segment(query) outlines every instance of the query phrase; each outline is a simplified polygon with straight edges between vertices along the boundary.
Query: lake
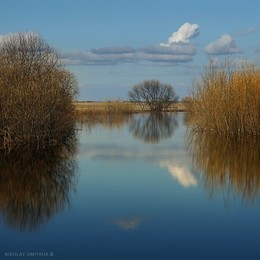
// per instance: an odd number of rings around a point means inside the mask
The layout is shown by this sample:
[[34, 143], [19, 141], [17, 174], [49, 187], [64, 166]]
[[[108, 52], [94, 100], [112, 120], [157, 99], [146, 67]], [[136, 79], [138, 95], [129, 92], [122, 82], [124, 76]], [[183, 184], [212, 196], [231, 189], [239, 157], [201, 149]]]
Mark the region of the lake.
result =
[[185, 125], [187, 120], [184, 113], [166, 113], [162, 115], [139, 114], [127, 117], [113, 116], [98, 118], [88, 118], [86, 122], [79, 123], [78, 138], [69, 150], [42, 154], [25, 152], [1, 158], [0, 187], [0, 229], [0, 259], [11, 257], [37, 257], [57, 259], [123, 259], [260, 259], [260, 161], [259, 140], [246, 138], [230, 139], [189, 131]]

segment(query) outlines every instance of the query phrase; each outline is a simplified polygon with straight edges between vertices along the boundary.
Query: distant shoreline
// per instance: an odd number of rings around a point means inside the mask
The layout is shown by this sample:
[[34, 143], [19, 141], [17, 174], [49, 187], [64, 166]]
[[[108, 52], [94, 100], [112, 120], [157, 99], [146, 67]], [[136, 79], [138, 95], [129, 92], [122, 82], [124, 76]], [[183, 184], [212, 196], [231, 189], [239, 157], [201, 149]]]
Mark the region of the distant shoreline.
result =
[[[106, 112], [107, 106], [116, 102], [120, 104], [128, 105], [132, 105], [132, 109], [131, 113], [149, 112], [147, 111], [143, 111], [138, 103], [135, 103], [127, 101], [100, 101], [86, 101], [76, 100], [72, 103], [74, 103], [75, 107], [78, 112], [92, 112], [90, 113], [98, 112], [96, 113]], [[177, 102], [171, 106], [165, 111], [163, 112], [183, 112], [187, 111], [187, 110], [184, 103], [182, 102]]]

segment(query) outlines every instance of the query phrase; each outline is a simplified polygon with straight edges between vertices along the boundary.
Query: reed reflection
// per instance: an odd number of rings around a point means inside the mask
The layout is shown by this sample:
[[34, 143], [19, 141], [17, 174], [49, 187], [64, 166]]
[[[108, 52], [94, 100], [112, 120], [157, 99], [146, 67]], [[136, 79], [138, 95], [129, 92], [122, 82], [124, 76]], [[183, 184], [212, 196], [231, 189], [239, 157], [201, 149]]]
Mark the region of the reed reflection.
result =
[[133, 115], [131, 114], [103, 113], [86, 113], [88, 114], [84, 114], [78, 115], [78, 116], [77, 120], [80, 127], [84, 127], [90, 132], [97, 126], [103, 126], [109, 128], [116, 128], [120, 129], [122, 127], [132, 119]]
[[47, 151], [20, 151], [16, 154], [8, 155], [0, 154], [0, 212], [6, 225], [21, 231], [33, 231], [39, 228], [57, 213], [64, 210], [69, 204], [71, 190], [75, 188], [75, 177], [76, 163], [73, 157], [75, 150], [75, 143], [69, 147], [56, 147]]
[[163, 139], [167, 139], [171, 137], [178, 126], [177, 114], [173, 113], [151, 113], [139, 115], [132, 120], [129, 125], [129, 130], [133, 135], [135, 137], [142, 140], [146, 143], [159, 143]]
[[244, 137], [236, 138], [224, 137], [218, 138], [217, 136], [203, 133], [191, 132], [187, 136], [187, 141], [195, 169], [203, 172], [203, 179], [205, 187], [211, 196], [220, 190], [224, 191], [226, 201], [231, 194], [232, 193], [236, 195], [239, 194], [245, 202], [254, 201], [259, 194], [260, 188], [260, 151], [259, 146], [260, 142], [259, 138], [252, 138]]

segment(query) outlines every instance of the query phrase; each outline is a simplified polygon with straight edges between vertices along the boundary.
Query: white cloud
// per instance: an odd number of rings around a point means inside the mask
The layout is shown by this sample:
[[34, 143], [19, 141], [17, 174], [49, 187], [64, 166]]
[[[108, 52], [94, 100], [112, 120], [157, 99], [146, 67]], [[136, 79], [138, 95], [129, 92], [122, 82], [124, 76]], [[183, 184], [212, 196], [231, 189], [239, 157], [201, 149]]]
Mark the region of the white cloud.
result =
[[170, 65], [180, 63], [186, 63], [192, 61], [193, 57], [196, 53], [196, 49], [195, 45], [189, 43], [190, 39], [196, 37], [199, 33], [199, 26], [196, 24], [185, 23], [169, 38], [167, 43], [161, 43], [157, 45], [148, 46], [141, 48], [135, 49], [131, 47], [127, 46], [120, 46], [106, 47], [95, 49], [94, 48], [88, 51], [84, 51], [72, 52], [63, 53], [62, 57], [65, 64], [72, 65], [115, 65], [119, 63], [132, 62], [151, 62], [155, 63], [159, 65], [165, 64]]
[[188, 43], [190, 40], [191, 39], [199, 35], [199, 25], [197, 24], [184, 23], [178, 30], [179, 31], [175, 32], [169, 37], [167, 42], [165, 43], [160, 43], [160, 46], [170, 46], [175, 43]]
[[220, 37], [220, 38], [206, 46], [205, 51], [207, 54], [214, 55], [225, 55], [229, 54], [242, 53], [242, 51], [237, 45], [235, 41], [230, 35], [226, 34], [225, 34]]

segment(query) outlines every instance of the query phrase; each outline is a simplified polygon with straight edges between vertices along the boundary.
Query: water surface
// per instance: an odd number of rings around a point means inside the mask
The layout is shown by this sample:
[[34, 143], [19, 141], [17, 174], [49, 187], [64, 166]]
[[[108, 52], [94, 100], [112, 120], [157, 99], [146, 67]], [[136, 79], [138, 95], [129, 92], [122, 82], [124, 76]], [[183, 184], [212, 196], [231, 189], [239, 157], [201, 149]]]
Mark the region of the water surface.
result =
[[259, 198], [260, 182], [259, 141], [250, 139], [233, 140], [194, 133], [188, 133], [184, 123], [184, 114], [165, 114], [158, 116], [147, 114], [124, 118], [117, 116], [94, 120], [89, 117], [87, 123], [79, 124], [78, 142], [70, 152], [47, 155], [34, 155], [25, 153], [1, 160], [0, 195], [1, 231], [0, 235], [1, 247], [1, 258], [6, 258], [8, 253], [44, 252], [55, 259], [217, 259], [260, 259], [260, 202]]

